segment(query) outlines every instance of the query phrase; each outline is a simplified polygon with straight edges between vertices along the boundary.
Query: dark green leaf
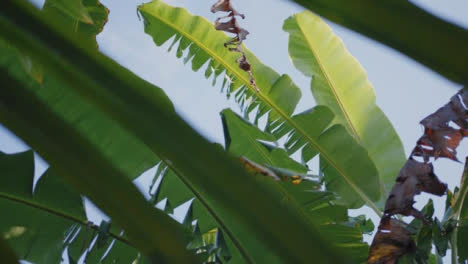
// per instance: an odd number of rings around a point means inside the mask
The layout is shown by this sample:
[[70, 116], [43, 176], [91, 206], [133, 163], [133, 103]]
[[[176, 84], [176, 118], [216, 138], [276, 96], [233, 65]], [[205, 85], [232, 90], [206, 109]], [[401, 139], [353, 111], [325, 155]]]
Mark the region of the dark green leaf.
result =
[[440, 222], [436, 217], [435, 219], [432, 228], [432, 233], [434, 245], [435, 245], [437, 254], [441, 256], [445, 256], [448, 248], [448, 242], [450, 238], [447, 232]]
[[54, 19], [60, 22], [63, 26], [68, 28], [78, 34], [82, 43], [91, 47], [97, 48], [96, 35], [100, 33], [107, 21], [109, 10], [97, 0], [70, 0], [66, 1], [62, 0], [46, 0], [42, 10], [43, 15]]
[[[62, 178], [49, 169], [38, 181], [33, 194], [34, 162], [32, 151], [22, 153], [9, 155], [0, 153], [0, 169], [3, 175], [0, 190], [0, 209], [6, 212], [0, 220], [0, 232], [21, 258], [36, 263], [59, 263], [62, 257], [63, 250], [68, 246], [68, 256], [77, 259], [89, 245], [95, 228], [87, 228], [87, 221], [81, 196], [63, 182]], [[114, 245], [119, 246], [127, 252], [132, 248], [121, 241], [117, 240]], [[134, 261], [136, 254], [128, 256], [128, 261]]]
[[[360, 226], [335, 224], [338, 222], [344, 222], [348, 220], [347, 211], [346, 207], [340, 206], [335, 204], [336, 196], [332, 193], [319, 190], [317, 183], [306, 180], [296, 185], [292, 181], [280, 182], [275, 182], [271, 177], [266, 179], [272, 182], [270, 184], [277, 183], [283, 190], [285, 199], [290, 200], [296, 200], [302, 207], [303, 213], [309, 217], [311, 221], [319, 225], [325, 237], [331, 238], [330, 242], [347, 255], [355, 262], [360, 262], [365, 260], [367, 256], [368, 246], [362, 242], [362, 234]], [[223, 126], [225, 130], [226, 139], [226, 148], [231, 152], [238, 156], [246, 157], [263, 165], [275, 166], [279, 167], [303, 172], [308, 171], [286, 155], [278, 156], [273, 154], [276, 152], [284, 152], [284, 150], [277, 148], [267, 148], [258, 140], [272, 140], [272, 136], [251, 125], [230, 110], [223, 110], [222, 114]], [[363, 221], [369, 225], [373, 224], [365, 221]]]
[[375, 228], [375, 227], [373, 223], [370, 219], [366, 219], [366, 216], [364, 215], [360, 215], [356, 217], [349, 217], [349, 221], [346, 224], [351, 226], [359, 228], [363, 234], [367, 234], [371, 235]]
[[457, 259], [461, 264], [468, 260], [468, 193], [468, 156], [465, 162], [464, 172], [463, 172], [459, 190], [454, 193], [454, 198], [450, 214], [448, 218], [452, 220], [454, 229], [451, 235], [452, 260]]
[[[242, 234], [257, 234], [242, 239], [241, 243], [249, 243], [253, 237], [264, 243], [256, 243], [274, 250], [279, 257], [290, 262], [303, 262], [313, 258], [324, 263], [336, 263], [338, 256], [331, 254], [331, 250], [321, 239], [315, 227], [297, 211], [298, 205], [293, 202], [285, 204], [278, 195], [278, 188], [264, 183], [263, 178], [250, 176], [242, 170], [239, 163], [205, 140], [176, 115], [167, 100], [155, 92], [155, 87], [145, 82], [102, 55], [89, 52], [79, 47], [64, 34], [51, 30], [47, 21], [37, 17], [37, 13], [17, 2], [9, 3], [7, 8], [1, 10], [0, 25], [2, 36], [14, 42], [17, 47], [30, 53], [34, 58], [44, 63], [49, 72], [63, 81], [63, 92], [79, 92], [102, 111], [116, 120], [160, 156], [179, 170], [187, 185], [197, 190], [205, 202], [222, 214], [223, 228], [237, 225]], [[10, 127], [36, 149], [57, 169], [74, 168], [66, 177], [112, 217], [113, 221], [125, 229], [128, 236], [145, 254], [153, 256], [157, 252], [161, 257], [173, 258], [181, 262], [191, 262], [182, 260], [186, 256], [183, 252], [175, 226], [158, 213], [146, 214], [148, 204], [142, 201], [137, 193], [127, 188], [128, 184], [98, 149], [45, 104], [36, 102], [38, 98], [20, 84], [21, 80], [8, 78], [8, 74], [2, 74], [6, 87], [16, 87], [7, 91], [16, 94], [13, 98], [18, 103], [29, 103], [29, 109], [37, 109], [26, 114], [18, 104], [12, 104], [1, 94], [1, 119]], [[65, 158], [57, 154], [66, 152], [63, 147], [73, 143], [72, 150]], [[110, 191], [119, 193], [119, 202], [109, 198]], [[76, 140], [66, 142], [63, 135]], [[140, 215], [126, 212], [129, 208]], [[153, 225], [154, 221], [160, 221], [162, 225]], [[288, 226], [287, 230], [277, 227]], [[50, 152], [55, 148], [61, 151]], [[17, 118], [11, 118], [14, 112]], [[23, 117], [28, 120], [21, 123]], [[152, 258], [154, 262], [162, 260]], [[225, 235], [232, 237], [232, 233]], [[111, 183], [112, 187], [105, 185]]]
[[[51, 108], [27, 90], [23, 83], [11, 78], [2, 67], [1, 76], [2, 87], [9, 88], [0, 90], [0, 118], [5, 125], [13, 130], [29, 144], [37, 150], [41, 156], [45, 158], [57, 172], [76, 188], [89, 197], [119, 224], [125, 229], [128, 236], [131, 240], [142, 252], [153, 257], [155, 261], [167, 258], [183, 263], [192, 262], [191, 256], [185, 253], [185, 242], [178, 226], [170, 217], [150, 206], [129, 179], [107, 160], [89, 141], [85, 139], [70, 125], [53, 112]], [[119, 193], [119, 200], [115, 199], [115, 193]], [[35, 224], [45, 224], [36, 219]], [[178, 252], [177, 256], [169, 252]], [[155, 221], [162, 224], [154, 225]]]
[[[91, 24], [95, 23], [92, 18], [86, 6], [84, 5], [83, 0], [68, 0], [70, 1], [62, 0], [46, 0], [46, 4], [49, 8], [53, 8], [65, 14], [74, 20], [79, 21], [82, 23]], [[92, 1], [86, 1], [91, 3]]]

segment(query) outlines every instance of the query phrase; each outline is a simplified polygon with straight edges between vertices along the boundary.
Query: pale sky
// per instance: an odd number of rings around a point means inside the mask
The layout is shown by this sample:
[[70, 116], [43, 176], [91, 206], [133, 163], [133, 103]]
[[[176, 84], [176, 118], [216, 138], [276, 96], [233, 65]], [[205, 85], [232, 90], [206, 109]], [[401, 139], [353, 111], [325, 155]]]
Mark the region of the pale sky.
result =
[[[110, 10], [109, 21], [97, 39], [102, 51], [143, 78], [163, 88], [176, 106], [177, 111], [193, 126], [211, 141], [224, 143], [222, 128], [219, 112], [226, 107], [238, 109], [235, 103], [227, 101], [219, 91], [219, 87], [211, 87], [211, 80], [205, 80], [203, 70], [195, 73], [179, 59], [175, 57], [174, 51], [167, 53], [167, 43], [162, 47], [156, 47], [149, 36], [144, 33], [142, 21], [137, 18], [136, 6], [147, 1], [137, 0], [101, 0]], [[375, 89], [378, 104], [390, 119], [403, 142], [408, 155], [416, 141], [424, 133], [419, 121], [446, 103], [462, 86], [453, 83], [393, 50], [367, 38], [334, 24], [330, 23], [335, 32], [344, 42], [349, 51], [355, 56], [368, 73], [368, 77]], [[271, 67], [281, 74], [286, 72], [302, 90], [303, 97], [296, 112], [301, 112], [315, 105], [310, 90], [310, 79], [303, 76], [291, 63], [287, 52], [288, 34], [282, 31], [283, 21], [292, 14], [302, 11], [302, 7], [285, 0], [232, 0], [236, 9], [247, 16], [240, 24], [250, 32], [245, 44], [263, 63]], [[441, 17], [468, 28], [468, 2], [464, 0], [419, 0], [414, 2]], [[436, 163], [436, 174], [453, 189], [459, 182], [463, 165], [443, 160]], [[187, 8], [191, 13], [203, 16], [212, 22], [217, 17], [208, 10], [215, 1], [165, 0], [170, 4]], [[27, 147], [22, 144], [3, 128], [0, 128], [0, 150], [9, 153], [25, 150]], [[466, 140], [459, 149], [459, 159], [463, 161], [468, 152]], [[443, 200], [436, 199], [436, 215], [442, 216]], [[428, 195], [421, 195], [417, 201], [424, 200], [423, 204], [418, 202], [417, 207], [421, 207], [427, 201]], [[352, 214], [368, 213], [375, 220], [368, 210], [360, 210]], [[37, 5], [41, 6], [44, 0], [33, 0]]]

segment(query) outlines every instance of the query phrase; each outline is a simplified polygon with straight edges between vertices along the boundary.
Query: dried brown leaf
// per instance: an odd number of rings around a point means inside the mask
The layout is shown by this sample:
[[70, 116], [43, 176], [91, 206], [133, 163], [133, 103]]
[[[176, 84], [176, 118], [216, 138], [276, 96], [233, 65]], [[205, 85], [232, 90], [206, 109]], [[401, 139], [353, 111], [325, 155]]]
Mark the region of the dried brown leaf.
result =
[[308, 177], [301, 175], [299, 175], [292, 171], [271, 167], [264, 166], [252, 161], [242, 155], [241, 157], [239, 157], [240, 161], [246, 169], [249, 172], [253, 174], [259, 174], [264, 176], [269, 177], [276, 181], [281, 181], [285, 182], [289, 181], [296, 185], [302, 182], [302, 181]]
[[[425, 127], [424, 134], [418, 141], [408, 160], [401, 170], [386, 202], [384, 213], [377, 233], [372, 243], [369, 254], [368, 263], [396, 263], [399, 257], [413, 250], [415, 245], [405, 223], [390, 218], [396, 214], [411, 216], [421, 219], [426, 224], [430, 223], [422, 213], [414, 208], [414, 196], [424, 192], [442, 196], [447, 190], [447, 185], [441, 182], [434, 173], [433, 165], [429, 161], [431, 157], [435, 158], [444, 157], [457, 161], [456, 150], [462, 139], [468, 135], [468, 110], [466, 106], [468, 102], [468, 91], [464, 89], [452, 97], [448, 103], [422, 120], [421, 124]], [[416, 161], [413, 157], [423, 157], [423, 162]]]
[[468, 123], [466, 119], [468, 119], [468, 111], [465, 107], [468, 102], [468, 91], [463, 90], [451, 98], [449, 103], [438, 109], [437, 111], [423, 119], [420, 123], [426, 128], [431, 129], [436, 129], [445, 128], [449, 127], [449, 122], [452, 121], [458, 125], [464, 130], [468, 130]]
[[414, 200], [414, 196], [423, 192], [431, 193], [439, 196], [445, 193], [447, 186], [439, 181], [439, 180], [433, 171], [433, 165], [430, 163], [422, 163], [412, 159], [409, 159], [401, 170], [394, 186], [387, 200], [384, 213], [388, 215], [401, 214], [401, 215], [410, 216], [410, 215], [425, 221], [424, 216], [417, 210], [413, 208]]
[[245, 18], [245, 16], [244, 15], [239, 13], [232, 7], [231, 2], [230, 0], [220, 0], [214, 4], [211, 8], [211, 12], [213, 13], [220, 12], [231, 12], [230, 16], [239, 16], [243, 18]]
[[254, 162], [250, 160], [245, 157], [241, 156], [239, 159], [246, 169], [248, 171], [251, 173], [256, 174], [260, 174], [271, 178], [275, 180], [276, 181], [278, 181], [283, 180], [279, 177], [270, 169]]
[[[230, 0], [218, 0], [211, 8], [211, 12], [215, 13], [220, 11], [225, 12], [229, 12], [228, 16], [221, 17], [216, 19], [215, 24], [215, 29], [235, 34], [233, 38], [223, 44], [231, 51], [237, 52], [241, 53], [241, 57], [238, 59], [236, 61], [241, 69], [245, 71], [249, 74], [250, 83], [258, 93], [259, 90], [253, 77], [251, 70], [251, 66], [246, 57], [241, 45], [246, 38], [249, 33], [248, 31], [240, 27], [237, 22], [236, 15], [245, 18], [245, 16], [239, 13], [233, 8]], [[222, 22], [221, 20], [225, 18], [229, 18], [229, 20]]]
[[215, 22], [215, 29], [231, 33], [237, 34], [239, 31], [239, 27], [235, 18], [233, 16], [231, 19], [226, 22], [220, 22], [220, 20], [218, 18]]
[[407, 253], [412, 252], [417, 248], [411, 237], [412, 234], [408, 231], [407, 226], [404, 222], [387, 217], [383, 217], [381, 221], [376, 235], [375, 236], [369, 251], [368, 263], [373, 264], [395, 264], [399, 257]]
[[238, 66], [245, 71], [249, 71], [251, 70], [251, 66], [247, 61], [246, 57], [244, 55], [240, 57], [239, 57], [236, 62], [240, 65]]
[[458, 161], [456, 154], [457, 154], [456, 149], [464, 136], [461, 130], [454, 129], [449, 127], [445, 128], [433, 129], [426, 128], [425, 134], [419, 139], [417, 143], [421, 146], [419, 152], [415, 152], [414, 155], [417, 156], [421, 155], [421, 150], [425, 154], [433, 157], [436, 159], [440, 157], [445, 157], [453, 160]]

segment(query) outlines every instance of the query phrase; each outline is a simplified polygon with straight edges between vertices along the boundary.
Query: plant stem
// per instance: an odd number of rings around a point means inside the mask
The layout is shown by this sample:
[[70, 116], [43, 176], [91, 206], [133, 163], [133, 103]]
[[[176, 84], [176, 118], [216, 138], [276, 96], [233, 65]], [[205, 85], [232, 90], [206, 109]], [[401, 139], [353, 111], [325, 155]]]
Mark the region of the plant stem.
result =
[[457, 242], [458, 228], [458, 224], [457, 222], [457, 227], [455, 228], [451, 238], [452, 250], [451, 254], [452, 264], [457, 264], [458, 254]]

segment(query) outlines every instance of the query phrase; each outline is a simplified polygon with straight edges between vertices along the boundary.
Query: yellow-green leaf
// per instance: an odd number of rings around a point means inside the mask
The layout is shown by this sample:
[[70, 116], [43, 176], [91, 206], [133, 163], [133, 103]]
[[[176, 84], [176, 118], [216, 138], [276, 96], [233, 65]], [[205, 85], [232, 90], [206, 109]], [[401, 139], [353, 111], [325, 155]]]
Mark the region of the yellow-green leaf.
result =
[[381, 180], [385, 183], [384, 197], [391, 188], [398, 173], [405, 160], [404, 150], [400, 139], [389, 120], [377, 105], [374, 90], [366, 75], [365, 71], [359, 63], [346, 49], [340, 38], [334, 34], [331, 28], [319, 17], [308, 11], [304, 11], [287, 19], [284, 24], [284, 30], [289, 33], [289, 53], [293, 63], [304, 75], [312, 77], [311, 89], [317, 104], [328, 106], [336, 116], [334, 122], [344, 125], [349, 133], [361, 144], [365, 147], [376, 166]]

